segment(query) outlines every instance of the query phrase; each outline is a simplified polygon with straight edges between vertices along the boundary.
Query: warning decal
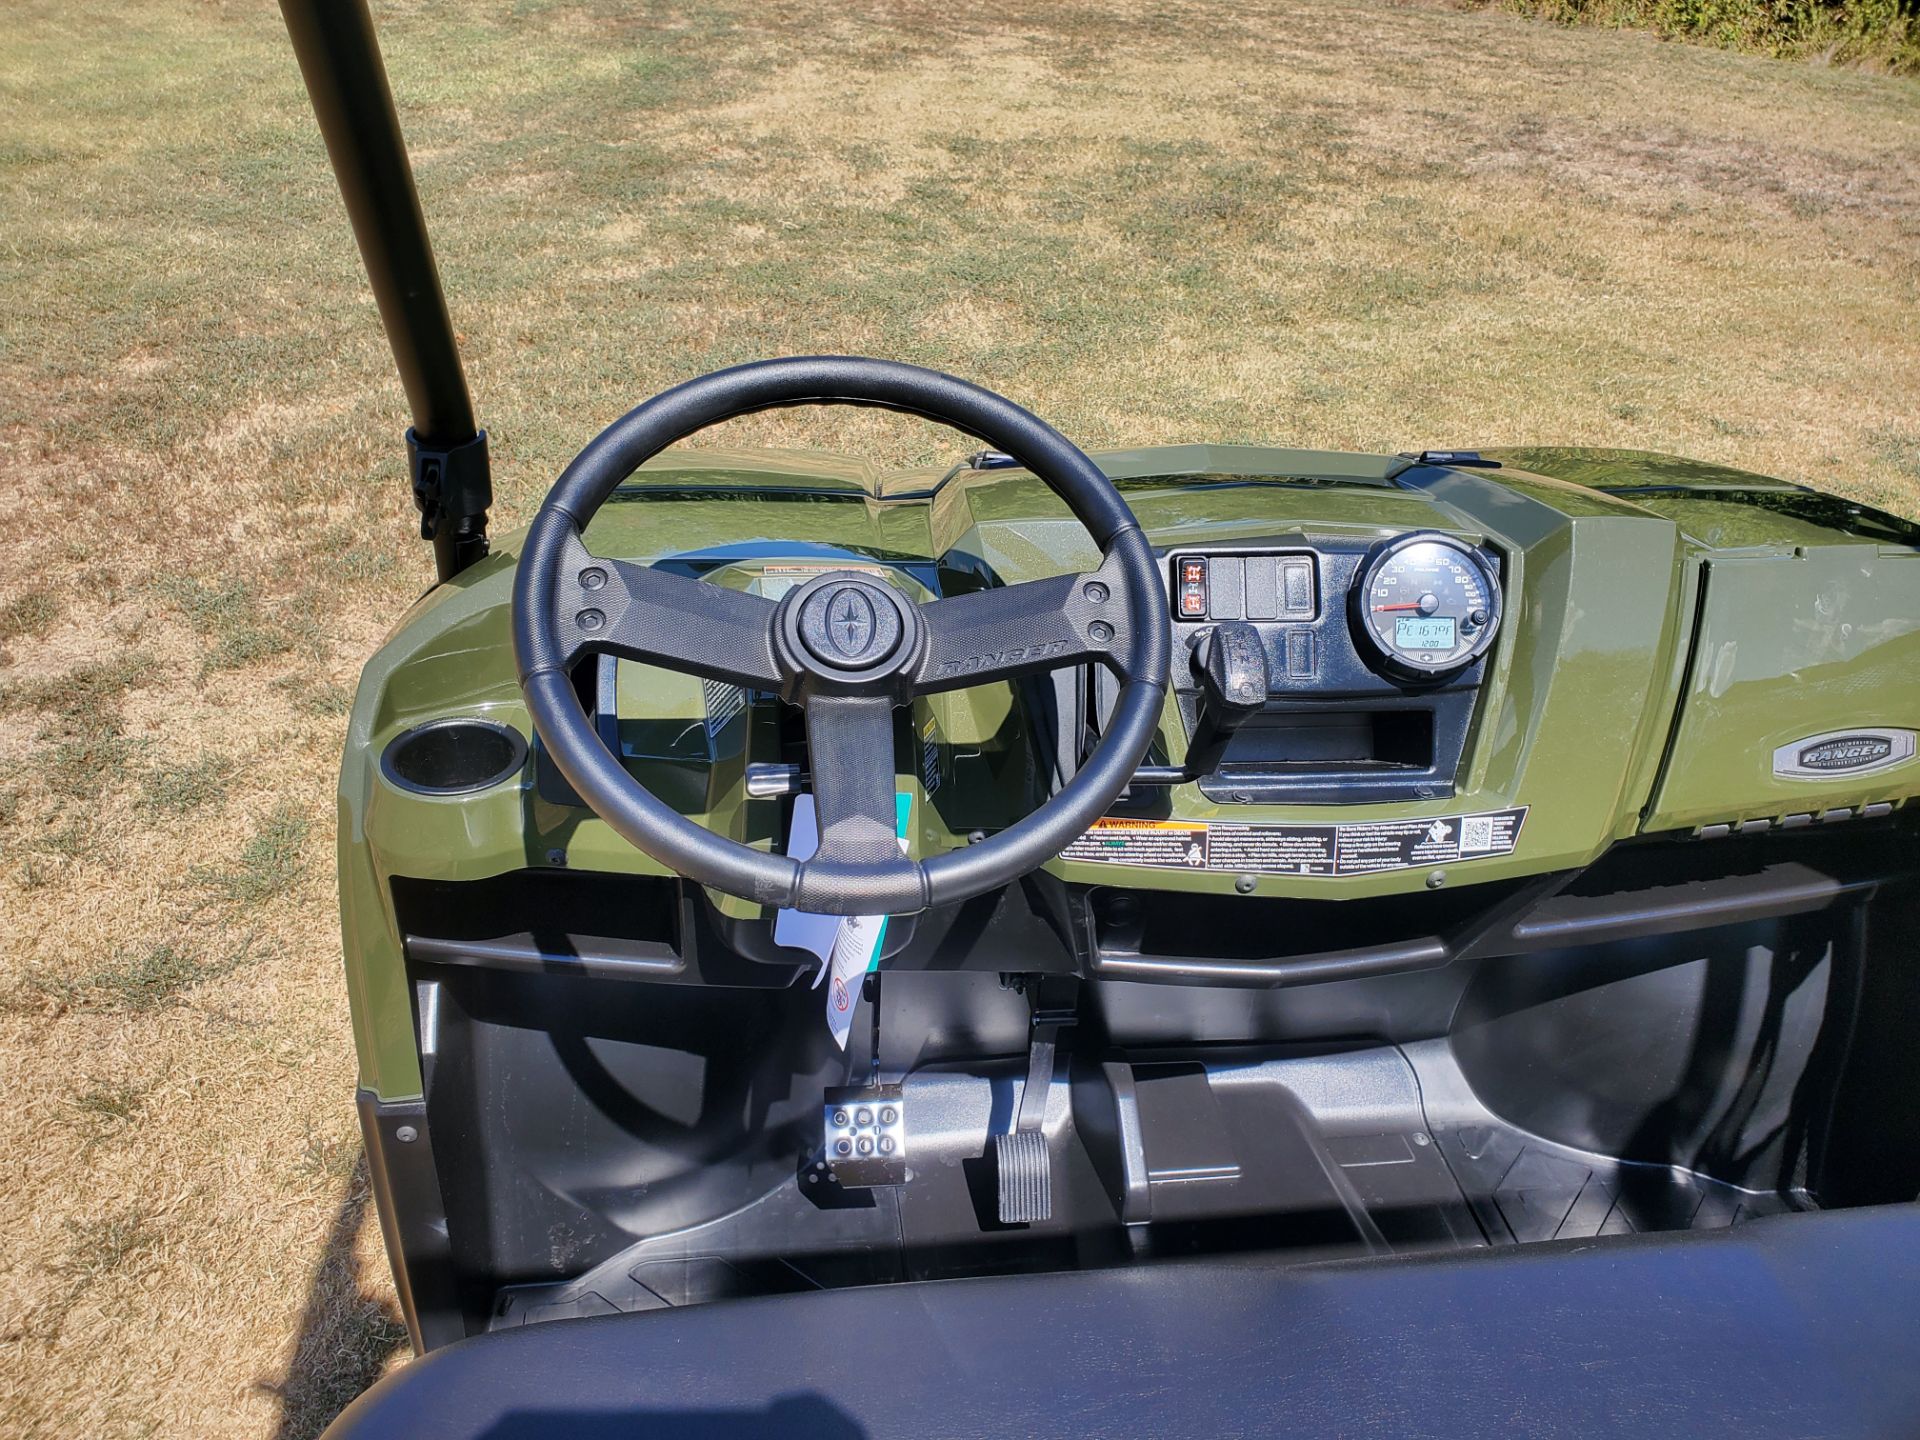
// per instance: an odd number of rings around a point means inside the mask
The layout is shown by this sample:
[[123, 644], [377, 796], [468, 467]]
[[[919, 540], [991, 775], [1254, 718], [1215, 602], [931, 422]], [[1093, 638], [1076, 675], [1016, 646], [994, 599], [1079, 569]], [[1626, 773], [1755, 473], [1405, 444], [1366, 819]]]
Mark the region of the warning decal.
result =
[[1061, 853], [1063, 859], [1167, 868], [1206, 868], [1207, 827], [1203, 824], [1146, 820], [1102, 819]]
[[1424, 820], [1323, 825], [1217, 823], [1104, 818], [1060, 853], [1063, 860], [1173, 869], [1200, 869], [1238, 873], [1340, 876], [1440, 865], [1513, 853], [1528, 807]]

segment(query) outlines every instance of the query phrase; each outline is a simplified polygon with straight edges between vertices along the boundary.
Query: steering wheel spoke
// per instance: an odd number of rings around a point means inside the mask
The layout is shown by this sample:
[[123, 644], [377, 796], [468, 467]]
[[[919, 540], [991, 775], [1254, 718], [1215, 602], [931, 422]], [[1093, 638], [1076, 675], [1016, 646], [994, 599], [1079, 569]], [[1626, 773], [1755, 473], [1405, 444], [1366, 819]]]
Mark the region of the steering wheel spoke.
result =
[[605, 653], [675, 671], [769, 691], [778, 689], [783, 681], [773, 650], [774, 603], [761, 597], [655, 568], [593, 556], [575, 535], [565, 549], [555, 593], [555, 630], [570, 641], [567, 664], [584, 654]]
[[809, 698], [805, 710], [810, 768], [819, 840], [814, 856], [802, 864], [802, 909], [807, 889], [827, 883], [871, 886], [875, 895], [873, 913], [896, 913], [903, 897], [916, 909], [925, 903], [920, 867], [901, 851], [897, 828], [894, 705], [887, 697], [823, 695]]
[[1117, 555], [1109, 555], [1097, 571], [1030, 581], [931, 601], [919, 608], [928, 636], [912, 683], [916, 693], [933, 693], [1094, 660], [1125, 676], [1131, 651], [1130, 614], [1126, 574]]

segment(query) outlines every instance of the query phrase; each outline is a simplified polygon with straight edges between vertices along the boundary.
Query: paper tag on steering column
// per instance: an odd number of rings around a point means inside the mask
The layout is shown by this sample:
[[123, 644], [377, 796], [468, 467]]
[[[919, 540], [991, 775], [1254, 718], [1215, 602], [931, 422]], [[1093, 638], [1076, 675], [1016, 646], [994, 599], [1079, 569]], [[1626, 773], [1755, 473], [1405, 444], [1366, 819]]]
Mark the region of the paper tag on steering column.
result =
[[887, 924], [886, 916], [843, 916], [825, 972], [827, 976], [826, 1013], [830, 1032], [842, 1051], [846, 1048], [855, 1008], [865, 974], [876, 965]]
[[[887, 916], [822, 916], [784, 908], [777, 913], [773, 935], [777, 944], [808, 950], [820, 958], [821, 964], [812, 988], [826, 984], [825, 1008], [829, 1029], [836, 1043], [845, 1050], [863, 978], [877, 963], [887, 928]], [[818, 828], [813, 796], [804, 794], [796, 797], [786, 853], [797, 861], [809, 858], [818, 847]], [[903, 852], [908, 848], [907, 832], [911, 800], [908, 794], [896, 794], [896, 832]]]

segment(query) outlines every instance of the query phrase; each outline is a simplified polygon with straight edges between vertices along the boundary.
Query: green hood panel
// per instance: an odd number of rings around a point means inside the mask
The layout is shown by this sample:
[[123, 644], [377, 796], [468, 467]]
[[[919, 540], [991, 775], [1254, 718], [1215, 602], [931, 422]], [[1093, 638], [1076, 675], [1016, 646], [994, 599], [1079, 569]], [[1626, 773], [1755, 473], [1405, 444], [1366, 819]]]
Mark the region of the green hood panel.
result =
[[1607, 449], [1533, 448], [1485, 452], [1507, 466], [1598, 492], [1674, 520], [1698, 547], [1713, 550], [1766, 549], [1781, 551], [1804, 545], [1827, 546], [1848, 538], [1905, 547], [1920, 546], [1920, 525], [1808, 487], [1737, 469], [1668, 455]]

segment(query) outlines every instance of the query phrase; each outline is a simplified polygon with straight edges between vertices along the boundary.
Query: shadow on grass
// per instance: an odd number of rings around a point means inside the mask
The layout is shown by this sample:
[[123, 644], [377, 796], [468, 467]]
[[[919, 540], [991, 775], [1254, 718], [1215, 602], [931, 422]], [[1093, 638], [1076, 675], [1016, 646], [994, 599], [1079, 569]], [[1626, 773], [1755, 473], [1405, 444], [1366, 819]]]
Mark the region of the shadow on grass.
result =
[[296, 1349], [283, 1380], [269, 1388], [280, 1399], [281, 1413], [273, 1440], [313, 1440], [342, 1409], [379, 1378], [390, 1359], [407, 1345], [406, 1329], [394, 1301], [366, 1282], [356, 1246], [372, 1198], [364, 1154], [356, 1160], [344, 1199], [331, 1227], [302, 1312]]

